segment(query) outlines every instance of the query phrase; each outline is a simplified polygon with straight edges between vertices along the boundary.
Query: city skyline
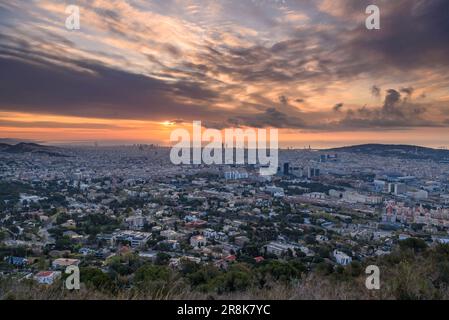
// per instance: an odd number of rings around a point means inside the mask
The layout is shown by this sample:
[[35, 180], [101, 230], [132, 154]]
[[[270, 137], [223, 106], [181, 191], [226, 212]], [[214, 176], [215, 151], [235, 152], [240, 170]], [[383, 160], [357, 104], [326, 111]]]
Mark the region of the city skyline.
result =
[[[280, 128], [280, 147], [305, 147], [322, 148], [369, 143], [411, 144], [437, 148], [449, 146], [448, 130], [449, 122], [448, 34], [449, 24], [445, 16], [449, 5], [444, 1], [328, 1], [208, 1], [73, 1], [80, 9], [81, 30], [66, 30], [66, 4], [55, 1], [0, 2], [0, 84], [2, 88], [0, 99], [0, 138], [33, 141], [55, 144], [93, 143], [112, 144], [153, 143], [167, 146], [172, 129], [188, 127], [193, 120], [200, 120], [209, 128], [243, 127]], [[366, 8], [371, 3], [380, 7], [381, 30], [366, 30]]]

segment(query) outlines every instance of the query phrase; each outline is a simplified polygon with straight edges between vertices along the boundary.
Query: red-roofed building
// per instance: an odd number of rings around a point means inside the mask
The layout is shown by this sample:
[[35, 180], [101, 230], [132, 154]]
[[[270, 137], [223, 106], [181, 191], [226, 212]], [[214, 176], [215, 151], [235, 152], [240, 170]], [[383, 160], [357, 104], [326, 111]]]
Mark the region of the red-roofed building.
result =
[[130, 247], [126, 246], [123, 246], [119, 248], [119, 252], [121, 255], [125, 255], [129, 253], [130, 251], [131, 253], [131, 251]]
[[61, 272], [59, 271], [41, 271], [34, 276], [34, 278], [38, 283], [43, 284], [48, 284], [50, 285], [54, 283], [54, 281], [61, 277]]
[[53, 269], [65, 269], [66, 267], [74, 265], [74, 266], [78, 266], [80, 262], [80, 260], [76, 259], [60, 258], [53, 261], [52, 264]]
[[206, 238], [204, 236], [200, 235], [195, 235], [197, 236], [192, 236], [190, 240], [190, 244], [193, 248], [197, 248], [206, 246], [207, 242]]
[[184, 225], [188, 228], [202, 228], [206, 226], [207, 225], [207, 221], [201, 220], [194, 220], [196, 221], [189, 222]]

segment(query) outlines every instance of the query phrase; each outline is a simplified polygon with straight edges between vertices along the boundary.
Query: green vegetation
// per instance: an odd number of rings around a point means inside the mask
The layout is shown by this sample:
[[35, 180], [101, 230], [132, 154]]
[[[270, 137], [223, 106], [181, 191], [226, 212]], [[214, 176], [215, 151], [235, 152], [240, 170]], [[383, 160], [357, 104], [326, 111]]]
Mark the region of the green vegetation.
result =
[[[4, 299], [36, 298], [49, 299], [164, 299], [193, 298], [204, 299], [209, 297], [239, 299], [249, 298], [260, 299], [449, 299], [449, 245], [439, 245], [428, 247], [420, 240], [411, 238], [400, 242], [398, 248], [389, 255], [361, 263], [356, 261], [346, 267], [334, 266], [324, 260], [311, 272], [307, 271], [304, 265], [297, 260], [286, 261], [274, 260], [252, 265], [240, 262], [231, 263], [225, 271], [212, 265], [199, 265], [187, 260], [182, 262], [179, 268], [175, 269], [168, 266], [139, 262], [135, 255], [130, 254], [110, 259], [108, 272], [92, 267], [81, 269], [82, 290], [78, 292], [61, 292], [59, 283], [47, 288], [25, 281], [20, 282], [4, 279], [0, 281], [0, 296]], [[365, 267], [372, 264], [380, 267], [381, 289], [370, 291], [365, 288]]]

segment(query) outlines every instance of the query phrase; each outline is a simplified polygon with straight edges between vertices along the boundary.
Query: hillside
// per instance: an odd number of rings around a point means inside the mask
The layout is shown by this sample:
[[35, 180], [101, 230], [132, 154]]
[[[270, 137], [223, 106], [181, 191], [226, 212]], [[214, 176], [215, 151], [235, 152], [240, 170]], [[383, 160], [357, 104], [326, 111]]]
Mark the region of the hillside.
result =
[[55, 147], [50, 146], [46, 146], [34, 143], [25, 143], [24, 142], [13, 145], [2, 143], [0, 145], [0, 152], [15, 154], [34, 153], [40, 154], [44, 154], [49, 156], [62, 157], [67, 156], [63, 153], [63, 149]]
[[[165, 265], [146, 264], [140, 267], [135, 277], [129, 278], [125, 276], [116, 278], [112, 275], [93, 268], [81, 268], [82, 280], [81, 290], [72, 292], [67, 290], [61, 291], [62, 283], [58, 282], [51, 286], [38, 285], [34, 281], [0, 278], [0, 299], [29, 299], [33, 300], [90, 299], [101, 300], [130, 299], [134, 300], [147, 299], [165, 300], [176, 299], [219, 299], [243, 300], [252, 299], [263, 300], [267, 299], [280, 300], [308, 300], [312, 299], [363, 300], [379, 299], [394, 300], [449, 300], [449, 245], [438, 244], [428, 247], [422, 239], [409, 238], [403, 241], [391, 254], [370, 259], [364, 262], [354, 262], [345, 267], [339, 266], [333, 268], [324, 261], [319, 268], [312, 271], [292, 272], [297, 264], [293, 261], [266, 262], [258, 267], [252, 267], [245, 263], [237, 262], [228, 271], [218, 271], [210, 267], [187, 265], [180, 270], [175, 270]], [[365, 286], [366, 277], [365, 268], [369, 265], [377, 265], [380, 271], [380, 290], [367, 290]], [[129, 289], [129, 283], [134, 283], [133, 289]]]

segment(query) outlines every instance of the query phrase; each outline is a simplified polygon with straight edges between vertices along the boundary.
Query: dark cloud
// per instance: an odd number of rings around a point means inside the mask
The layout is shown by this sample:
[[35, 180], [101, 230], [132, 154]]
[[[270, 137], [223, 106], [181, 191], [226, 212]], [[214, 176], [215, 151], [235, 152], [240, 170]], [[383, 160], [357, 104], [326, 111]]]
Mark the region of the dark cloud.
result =
[[414, 91], [414, 88], [412, 87], [404, 87], [400, 89], [400, 92], [405, 94], [410, 97], [410, 95], [411, 97]]
[[392, 2], [378, 1], [369, 1], [379, 5], [381, 9], [381, 29], [370, 32], [366, 30], [364, 24], [360, 24], [359, 28], [354, 30], [347, 38], [348, 42], [342, 43], [342, 50], [348, 53], [349, 59], [359, 58], [357, 65], [364, 68], [365, 72], [369, 70], [374, 73], [381, 72], [392, 68], [406, 72], [423, 68], [442, 68], [447, 69], [449, 60], [449, 18], [449, 1], [443, 0], [421, 1], [397, 0]]
[[[446, 124], [436, 121], [427, 119], [425, 116], [427, 112], [427, 106], [411, 103], [409, 99], [402, 97], [400, 91], [393, 89], [388, 89], [386, 92], [383, 105], [379, 107], [369, 108], [366, 105], [357, 109], [348, 109], [345, 114], [344, 118], [338, 121], [331, 122], [328, 127], [338, 130], [345, 130], [353, 128], [364, 129], [373, 129], [377, 128], [394, 129], [400, 129], [418, 127], [440, 127]], [[406, 94], [410, 91], [407, 90]]]
[[88, 117], [111, 118], [144, 119], [152, 120], [165, 119], [184, 115], [189, 119], [213, 116], [204, 101], [212, 101], [217, 98], [217, 93], [198, 83], [180, 81], [173, 83], [169, 83], [153, 78], [109, 68], [93, 62], [71, 62], [79, 67], [90, 71], [88, 72], [74, 70], [51, 64], [42, 65], [26, 62], [16, 59], [10, 59], [0, 58], [0, 83], [3, 91], [0, 97], [0, 110], [57, 114]]
[[175, 46], [171, 44], [164, 44], [164, 50], [172, 56], [177, 58], [181, 58], [182, 56], [182, 51], [178, 48]]
[[288, 98], [286, 97], [287, 96], [281, 95], [279, 97], [279, 102], [283, 105], [287, 105], [288, 103]]
[[303, 120], [295, 116], [288, 115], [274, 108], [267, 108], [264, 112], [252, 115], [242, 115], [232, 118], [228, 119], [228, 124], [236, 126], [245, 126], [262, 128], [264, 127], [287, 128], [303, 128], [306, 126]]
[[26, 121], [28, 122], [20, 121], [15, 121], [1, 120], [0, 118], [0, 127], [5, 127], [28, 128], [53, 128], [60, 129], [65, 128], [88, 129], [115, 129], [126, 130], [126, 128], [122, 126], [108, 124], [96, 123], [70, 123], [64, 122], [42, 121]]
[[375, 85], [374, 84], [371, 88], [371, 94], [375, 97], [380, 97], [381, 95], [381, 88]]
[[91, 7], [91, 10], [95, 11], [96, 13], [106, 19], [111, 20], [108, 22], [115, 22], [117, 23], [121, 21], [122, 17], [119, 12], [119, 11], [101, 8], [95, 7]]
[[344, 105], [343, 103], [338, 103], [334, 105], [333, 110], [336, 112], [340, 112]]
[[186, 122], [185, 120], [181, 119], [173, 119], [175, 120], [171, 120], [170, 122], [176, 124], [181, 124]]
[[397, 106], [401, 99], [401, 94], [397, 91], [393, 89], [388, 89], [385, 98], [382, 110], [387, 116], [392, 115], [401, 115], [400, 111], [397, 107]]

